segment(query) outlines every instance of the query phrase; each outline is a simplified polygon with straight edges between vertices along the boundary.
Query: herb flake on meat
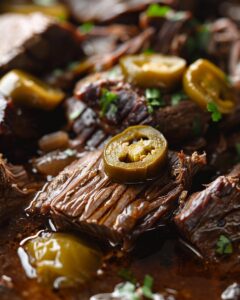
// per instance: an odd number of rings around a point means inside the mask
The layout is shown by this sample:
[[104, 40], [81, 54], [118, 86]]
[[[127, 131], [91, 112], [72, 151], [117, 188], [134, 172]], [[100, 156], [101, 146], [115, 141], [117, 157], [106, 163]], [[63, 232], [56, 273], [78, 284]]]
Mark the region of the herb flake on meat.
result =
[[109, 112], [111, 115], [116, 113], [117, 111], [117, 107], [116, 102], [118, 98], [118, 95], [104, 88], [101, 91], [100, 105], [101, 109], [100, 115], [103, 116], [104, 116]]
[[153, 294], [152, 290], [153, 284], [153, 279], [150, 275], [146, 275], [144, 279], [144, 282], [142, 288], [141, 287], [142, 293], [146, 298], [153, 299]]
[[177, 105], [182, 101], [188, 99], [188, 96], [182, 91], [177, 93], [176, 93], [172, 95], [171, 102], [171, 103], [173, 106]]
[[207, 110], [211, 113], [211, 117], [213, 122], [217, 122], [221, 120], [222, 116], [221, 112], [218, 109], [218, 108], [214, 102], [209, 102], [207, 106]]
[[231, 242], [229, 238], [228, 238], [224, 235], [220, 235], [220, 236], [217, 242], [217, 247], [216, 252], [221, 255], [226, 254], [231, 254], [233, 251], [233, 247]]
[[126, 268], [122, 268], [118, 273], [118, 276], [125, 280], [134, 284], [136, 284], [136, 279], [134, 275], [131, 271], [132, 270], [130, 270]]
[[84, 23], [78, 27], [81, 32], [83, 33], [87, 33], [91, 32], [94, 27], [94, 24], [91, 22], [88, 22]]
[[165, 103], [162, 97], [160, 90], [155, 88], [148, 88], [147, 90], [146, 88], [145, 94], [147, 101], [147, 106], [149, 114], [154, 112], [154, 108], [159, 107], [164, 107], [165, 105]]
[[167, 6], [162, 6], [158, 4], [151, 4], [148, 8], [146, 12], [147, 16], [150, 17], [165, 17], [171, 10], [171, 8]]

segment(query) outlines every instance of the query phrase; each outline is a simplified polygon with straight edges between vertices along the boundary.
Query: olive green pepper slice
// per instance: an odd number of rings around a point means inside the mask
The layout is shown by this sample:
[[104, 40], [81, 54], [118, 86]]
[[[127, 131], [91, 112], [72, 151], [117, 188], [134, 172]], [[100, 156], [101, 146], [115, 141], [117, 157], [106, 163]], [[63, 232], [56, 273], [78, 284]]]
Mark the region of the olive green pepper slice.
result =
[[139, 182], [144, 180], [153, 178], [157, 175], [167, 159], [167, 142], [163, 135], [157, 130], [150, 126], [140, 125], [134, 126], [128, 128], [121, 133], [113, 137], [107, 144], [104, 149], [103, 160], [104, 158], [104, 166], [106, 174], [113, 180], [121, 182]]
[[236, 106], [236, 102], [233, 91], [230, 86], [227, 80], [225, 73], [215, 65], [209, 61], [204, 59], [199, 59], [190, 65], [185, 74], [183, 80], [183, 84], [185, 92], [190, 98], [191, 100], [195, 102], [201, 107], [206, 110], [208, 103], [213, 102], [217, 107], [220, 113], [227, 114], [232, 113]]
[[13, 13], [26, 14], [30, 14], [36, 12], [40, 12], [44, 14], [49, 16], [54, 17], [60, 20], [67, 20], [69, 16], [69, 12], [66, 6], [62, 4], [58, 3], [51, 5], [46, 5], [28, 4], [20, 3], [22, 4], [14, 3], [14, 1], [2, 1], [4, 2], [0, 4], [0, 12], [5, 13]]
[[100, 266], [102, 255], [99, 251], [91, 247], [76, 237], [72, 235], [60, 233], [55, 233], [37, 237], [28, 241], [24, 246], [25, 249], [29, 257], [29, 261], [36, 271], [38, 281], [50, 287], [61, 288], [76, 286], [85, 282], [91, 278], [96, 272]]
[[138, 55], [132, 55], [123, 57], [120, 61], [120, 65], [123, 73], [127, 81], [142, 87], [161, 87], [169, 89], [177, 85], [182, 79], [186, 66], [186, 61], [181, 58], [173, 56], [169, 56], [158, 54], [142, 54]]
[[11, 97], [14, 103], [22, 106], [26, 106], [46, 110], [51, 110], [57, 107], [64, 98], [64, 93], [57, 89], [51, 87], [37, 78], [25, 72], [18, 70], [12, 70], [2, 77], [0, 81], [0, 92], [7, 97]]

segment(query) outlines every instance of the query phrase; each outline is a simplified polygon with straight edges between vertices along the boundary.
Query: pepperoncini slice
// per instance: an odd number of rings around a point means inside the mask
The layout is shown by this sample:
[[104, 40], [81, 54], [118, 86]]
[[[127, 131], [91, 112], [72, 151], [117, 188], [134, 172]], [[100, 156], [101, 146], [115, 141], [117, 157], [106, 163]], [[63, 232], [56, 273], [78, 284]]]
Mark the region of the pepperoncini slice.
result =
[[2, 1], [4, 2], [0, 4], [0, 12], [3, 13], [15, 13], [26, 14], [30, 14], [34, 12], [40, 12], [46, 15], [54, 17], [60, 20], [67, 20], [69, 17], [69, 12], [66, 6], [62, 4], [58, 3], [57, 3], [50, 5], [40, 5], [28, 3], [16, 3], [16, 1]]
[[24, 248], [28, 254], [30, 263], [35, 268], [38, 281], [46, 285], [56, 288], [61, 288], [73, 286], [84, 283], [92, 277], [100, 266], [101, 262], [101, 253], [98, 251], [88, 246], [79, 239], [71, 235], [60, 233], [55, 233], [35, 238], [27, 242]]
[[128, 128], [121, 133], [112, 138], [105, 147], [103, 156], [105, 172], [111, 179], [122, 182], [139, 182], [148, 179], [154, 178], [158, 173], [161, 168], [166, 161], [167, 157], [167, 142], [162, 134], [157, 130], [150, 126], [139, 125], [137, 126], [133, 126]]
[[133, 83], [142, 87], [161, 87], [169, 89], [177, 85], [181, 80], [186, 67], [186, 61], [181, 58], [173, 56], [167, 56], [159, 54], [141, 54], [139, 55], [132, 55], [123, 57], [120, 61], [120, 65], [123, 73], [127, 81]]
[[225, 114], [231, 113], [235, 109], [236, 105], [234, 94], [227, 80], [226, 76], [223, 71], [218, 68], [218, 67], [207, 60], [203, 59], [199, 59], [192, 64], [191, 64], [184, 75], [183, 84], [185, 92], [191, 99], [204, 109], [206, 109], [208, 104], [212, 102], [216, 105], [219, 112]]
[[46, 110], [51, 110], [58, 106], [64, 98], [64, 93], [57, 89], [51, 87], [37, 78], [29, 74], [19, 70], [12, 70], [2, 77], [0, 81], [0, 92], [7, 97], [11, 97], [14, 103], [22, 106], [26, 106]]

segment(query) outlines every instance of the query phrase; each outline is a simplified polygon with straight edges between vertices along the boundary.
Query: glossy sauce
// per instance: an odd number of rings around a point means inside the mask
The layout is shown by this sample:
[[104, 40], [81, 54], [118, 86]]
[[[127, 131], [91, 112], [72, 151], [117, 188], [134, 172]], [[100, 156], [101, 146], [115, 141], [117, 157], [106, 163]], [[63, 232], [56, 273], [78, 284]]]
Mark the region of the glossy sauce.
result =
[[[1, 238], [0, 243], [0, 266], [1, 286], [11, 286], [6, 292], [16, 294], [16, 299], [36, 300], [45, 299], [51, 300], [64, 299], [73, 300], [77, 299], [86, 300], [94, 295], [102, 293], [112, 292], [117, 284], [126, 281], [118, 275], [119, 271], [123, 268], [129, 269], [134, 275], [138, 282], [142, 282], [145, 275], [148, 274], [154, 278], [154, 292], [166, 295], [172, 295], [176, 299], [183, 300], [187, 299], [202, 300], [210, 299], [213, 300], [221, 299], [222, 292], [232, 283], [237, 282], [239, 273], [228, 275], [222, 267], [222, 270], [206, 265], [196, 254], [188, 249], [178, 238], [174, 230], [161, 227], [157, 230], [149, 232], [138, 240], [135, 250], [127, 256], [116, 258], [116, 256], [107, 254], [108, 258], [96, 276], [85, 285], [67, 289], [58, 290], [54, 290], [41, 285], [35, 280], [28, 277], [21, 264], [20, 260], [27, 262], [19, 245], [22, 240], [39, 232], [39, 230], [44, 229], [41, 225], [42, 220], [35, 220], [27, 218], [23, 215], [18, 215], [16, 219], [3, 226], [0, 231]], [[7, 299], [16, 300], [13, 296], [9, 294]], [[29, 275], [35, 271], [28, 269]], [[10, 284], [6, 282], [6, 278], [10, 280]]]

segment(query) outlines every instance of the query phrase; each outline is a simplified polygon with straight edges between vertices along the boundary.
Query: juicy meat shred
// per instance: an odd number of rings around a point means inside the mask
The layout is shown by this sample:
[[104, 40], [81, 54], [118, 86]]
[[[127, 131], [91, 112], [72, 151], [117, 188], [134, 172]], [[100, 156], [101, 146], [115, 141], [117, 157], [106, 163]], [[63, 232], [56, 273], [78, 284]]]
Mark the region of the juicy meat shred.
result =
[[[166, 137], [170, 145], [176, 145], [188, 140], [201, 136], [205, 133], [208, 127], [209, 115], [198, 107], [196, 104], [190, 101], [182, 101], [177, 105], [171, 106], [171, 95], [167, 94], [162, 96], [166, 107], [156, 108], [154, 113], [149, 113], [147, 100], [145, 96], [144, 90], [140, 89], [120, 80], [103, 79], [101, 73], [100, 75], [79, 82], [75, 89], [75, 97], [85, 103], [88, 107], [92, 108], [99, 119], [102, 127], [109, 134], [115, 134], [123, 130], [129, 126], [140, 124], [144, 124], [153, 126], [159, 129]], [[114, 114], [110, 108], [102, 117], [101, 105], [100, 101], [103, 88], [109, 90], [117, 95], [117, 100], [114, 104], [117, 110]]]
[[2, 222], [11, 216], [12, 211], [24, 204], [33, 191], [29, 184], [29, 178], [27, 173], [23, 167], [21, 166], [12, 165], [8, 163], [0, 156], [0, 222]]
[[121, 184], [112, 182], [107, 176], [103, 169], [102, 151], [88, 152], [81, 158], [66, 168], [60, 174], [44, 187], [42, 191], [37, 194], [30, 206], [29, 211], [35, 213], [50, 214], [60, 229], [67, 227], [73, 229], [77, 229], [92, 235], [104, 241], [110, 241], [114, 243], [119, 244], [135, 238], [142, 233], [160, 223], [162, 223], [169, 219], [177, 206], [179, 197], [183, 191], [190, 188], [193, 175], [205, 164], [205, 156], [195, 153], [191, 156], [186, 156], [182, 153], [170, 152], [167, 166], [160, 172], [158, 177], [154, 180], [139, 184]]
[[[83, 49], [86, 55], [90, 55], [87, 59], [79, 63], [76, 67], [72, 69], [68, 69], [62, 73], [58, 74], [53, 73], [46, 78], [49, 83], [56, 87], [68, 90], [73, 87], [75, 82], [84, 75], [85, 75], [91, 72], [97, 72], [107, 70], [112, 67], [118, 62], [121, 57], [125, 55], [139, 53], [149, 45], [151, 37], [153, 36], [154, 32], [153, 28], [149, 28], [128, 39], [126, 39], [126, 36], [120, 36], [120, 32], [114, 34], [114, 39], [110, 36], [101, 36], [101, 31], [99, 27], [92, 32], [93, 36], [86, 39], [83, 45]], [[124, 31], [123, 26], [116, 25], [115, 30], [119, 29], [120, 30]], [[121, 41], [124, 37], [126, 40], [120, 43], [116, 43], [116, 39]], [[114, 30], [114, 27], [109, 29], [110, 32]], [[102, 34], [104, 30], [107, 35], [106, 29], [102, 29]], [[101, 50], [104, 49], [104, 52]], [[97, 34], [99, 35], [97, 38]]]
[[239, 241], [240, 237], [239, 233], [240, 211], [240, 163], [227, 175], [218, 177], [203, 190], [192, 195], [179, 213], [174, 218], [178, 228], [185, 238], [193, 244], [207, 260], [217, 260], [221, 257], [216, 254], [218, 240], [222, 234], [229, 239], [233, 244]]
[[80, 54], [80, 47], [79, 38], [74, 27], [71, 25], [66, 23], [62, 24], [49, 17], [39, 13], [35, 13], [28, 15], [13, 14], [9, 13], [0, 16], [0, 74], [3, 74], [12, 69], [17, 68], [36, 73], [51, 69], [66, 64]]
[[142, 14], [140, 18], [140, 24], [141, 28], [145, 29], [151, 27], [155, 29], [155, 33], [152, 38], [151, 43], [151, 47], [155, 52], [164, 54], [180, 56], [185, 56], [187, 60], [189, 58], [186, 54], [186, 49], [188, 40], [193, 31], [191, 23], [188, 21], [192, 20], [192, 16], [191, 12], [187, 11], [175, 12], [177, 11], [172, 10], [172, 19], [166, 16], [158, 17], [150, 17], [145, 13]]

